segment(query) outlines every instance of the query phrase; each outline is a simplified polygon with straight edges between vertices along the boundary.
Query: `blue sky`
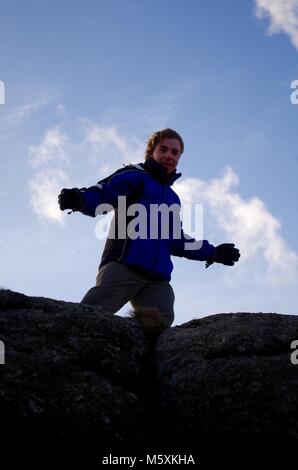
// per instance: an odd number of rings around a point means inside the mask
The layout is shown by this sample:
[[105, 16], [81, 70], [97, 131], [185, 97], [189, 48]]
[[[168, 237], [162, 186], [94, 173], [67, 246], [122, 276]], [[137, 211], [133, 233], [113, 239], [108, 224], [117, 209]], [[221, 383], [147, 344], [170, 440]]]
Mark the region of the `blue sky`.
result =
[[[5, 84], [5, 104], [0, 104], [0, 163], [1, 185], [0, 285], [25, 294], [78, 302], [94, 283], [104, 243], [96, 237], [96, 220], [77, 213], [69, 215], [58, 210], [57, 196], [62, 187], [89, 187], [127, 162], [135, 163], [143, 161], [145, 142], [152, 132], [165, 127], [174, 128], [184, 137], [185, 147], [178, 169], [184, 175], [173, 186], [183, 201], [204, 204], [204, 238], [215, 244], [234, 242], [243, 255], [233, 268], [215, 264], [206, 270], [203, 263], [175, 258], [172, 284], [175, 291], [176, 324], [215, 313], [246, 311], [297, 314], [298, 234], [297, 184], [298, 166], [297, 136], [298, 108], [291, 100], [291, 83], [298, 78], [298, 0], [292, 0], [200, 0], [179, 0], [40, 1], [17, 2], [13, 0], [1, 5], [0, 52], [0, 80]], [[128, 303], [119, 313], [124, 314], [132, 308]]]

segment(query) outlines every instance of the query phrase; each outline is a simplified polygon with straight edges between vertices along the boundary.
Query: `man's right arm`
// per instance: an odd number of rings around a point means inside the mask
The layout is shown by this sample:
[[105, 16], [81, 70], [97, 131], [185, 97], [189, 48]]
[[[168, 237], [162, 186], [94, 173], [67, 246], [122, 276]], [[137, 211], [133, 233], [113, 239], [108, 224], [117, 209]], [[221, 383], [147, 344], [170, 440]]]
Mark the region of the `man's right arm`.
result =
[[70, 190], [63, 188], [58, 198], [58, 202], [61, 210], [70, 209], [81, 212], [86, 215], [93, 217], [100, 213], [99, 206], [103, 204], [113, 206], [110, 208], [116, 208], [118, 204], [118, 197], [121, 196], [129, 197], [139, 186], [142, 183], [144, 176], [143, 172], [133, 169], [130, 169], [111, 176], [106, 182], [100, 183], [100, 182], [95, 185], [88, 188], [74, 188]]

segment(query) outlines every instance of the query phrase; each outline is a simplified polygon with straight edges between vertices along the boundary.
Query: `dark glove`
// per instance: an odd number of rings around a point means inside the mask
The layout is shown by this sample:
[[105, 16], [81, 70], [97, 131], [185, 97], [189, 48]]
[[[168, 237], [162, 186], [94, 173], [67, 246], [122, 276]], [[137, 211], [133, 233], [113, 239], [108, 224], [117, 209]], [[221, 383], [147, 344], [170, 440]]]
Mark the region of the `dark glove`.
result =
[[66, 209], [72, 209], [73, 211], [77, 211], [81, 209], [83, 206], [83, 200], [84, 202], [83, 196], [81, 192], [78, 188], [74, 188], [70, 189], [63, 188], [61, 192], [58, 197], [58, 203], [62, 211]]
[[207, 268], [212, 264], [215, 262], [223, 264], [232, 266], [236, 262], [239, 260], [240, 254], [239, 249], [235, 248], [234, 244], [225, 243], [215, 247], [213, 257], [209, 258], [206, 263], [206, 268]]

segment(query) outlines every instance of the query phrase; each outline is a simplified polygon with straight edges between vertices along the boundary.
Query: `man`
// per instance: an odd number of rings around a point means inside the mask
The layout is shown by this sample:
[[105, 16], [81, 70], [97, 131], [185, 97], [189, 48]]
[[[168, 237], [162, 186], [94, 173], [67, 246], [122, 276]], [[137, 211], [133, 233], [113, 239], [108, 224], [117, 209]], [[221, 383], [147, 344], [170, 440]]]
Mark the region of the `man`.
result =
[[[127, 165], [90, 188], [63, 189], [58, 198], [60, 210], [71, 209], [93, 217], [107, 212], [110, 208], [115, 212], [100, 263], [95, 286], [88, 291], [81, 302], [100, 306], [103, 311], [115, 313], [130, 300], [133, 307], [150, 307], [157, 308], [161, 314], [165, 326], [170, 327], [174, 319], [174, 293], [170, 283], [172, 268], [171, 255], [195, 260], [206, 261], [206, 267], [215, 262], [231, 265], [238, 261], [240, 254], [233, 244], [223, 244], [215, 247], [206, 240], [199, 242], [184, 233], [179, 215], [179, 238], [174, 232], [175, 217], [171, 215], [167, 221], [168, 236], [162, 236], [159, 220], [153, 220], [151, 210], [153, 206], [164, 204], [168, 207], [175, 205], [180, 209], [180, 199], [170, 186], [182, 175], [176, 171], [180, 157], [184, 150], [184, 144], [180, 135], [172, 129], [164, 129], [153, 134], [148, 140], [145, 156], [145, 162], [135, 165]], [[145, 231], [145, 236], [136, 236], [136, 231], [131, 229], [135, 219], [120, 208], [123, 197], [127, 203], [127, 207], [133, 208], [132, 204], [138, 203], [145, 212], [138, 227]], [[157, 229], [157, 236], [152, 236], [152, 228]]]

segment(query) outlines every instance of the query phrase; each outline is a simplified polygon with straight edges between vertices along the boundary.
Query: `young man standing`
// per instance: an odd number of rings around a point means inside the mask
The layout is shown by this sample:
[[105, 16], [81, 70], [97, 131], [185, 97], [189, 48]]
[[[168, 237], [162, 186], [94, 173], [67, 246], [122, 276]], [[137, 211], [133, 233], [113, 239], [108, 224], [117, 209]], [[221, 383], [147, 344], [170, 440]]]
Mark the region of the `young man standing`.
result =
[[[159, 220], [152, 220], [151, 209], [153, 205], [180, 206], [180, 199], [170, 186], [182, 175], [176, 172], [180, 157], [184, 150], [184, 144], [180, 135], [172, 129], [164, 129], [153, 134], [148, 141], [145, 156], [145, 162], [134, 165], [127, 165], [95, 185], [88, 188], [63, 189], [57, 199], [61, 210], [71, 209], [93, 217], [106, 212], [107, 203], [114, 211], [114, 215], [99, 267], [95, 286], [88, 291], [81, 302], [101, 307], [104, 312], [115, 313], [130, 300], [133, 307], [153, 307], [158, 309], [167, 328], [174, 322], [174, 294], [170, 281], [173, 267], [171, 256], [185, 257], [193, 260], [206, 261], [206, 267], [215, 262], [231, 265], [238, 261], [240, 254], [233, 244], [223, 244], [215, 247], [206, 240], [202, 240], [198, 249], [198, 241], [184, 234], [179, 214], [179, 237], [174, 236], [174, 221], [171, 217], [167, 219], [168, 236], [162, 236]], [[134, 218], [123, 211], [120, 203], [121, 197], [125, 199], [127, 208], [138, 202], [146, 212], [143, 217], [145, 236], [136, 236], [136, 232], [132, 233], [131, 224]], [[152, 228], [157, 228], [157, 235], [152, 236]], [[193, 241], [194, 249], [188, 248]]]

